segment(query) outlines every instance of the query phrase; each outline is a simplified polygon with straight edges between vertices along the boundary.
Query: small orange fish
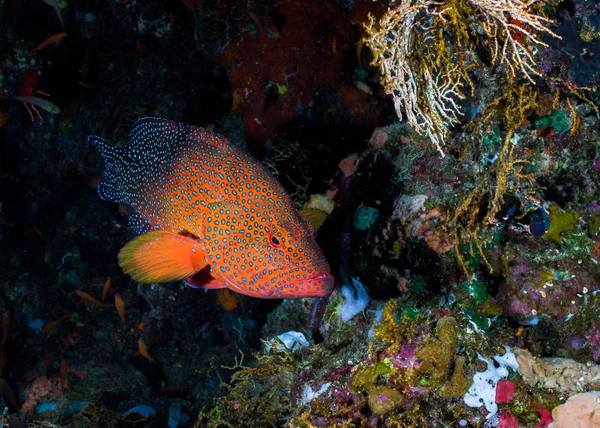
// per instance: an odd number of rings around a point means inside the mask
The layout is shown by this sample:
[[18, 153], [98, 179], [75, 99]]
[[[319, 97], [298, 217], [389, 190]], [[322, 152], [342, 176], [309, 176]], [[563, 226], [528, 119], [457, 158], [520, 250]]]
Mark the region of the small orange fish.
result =
[[110, 287], [111, 283], [111, 277], [107, 277], [107, 278], [104, 284], [101, 297], [102, 301], [104, 301]]
[[88, 83], [86, 82], [78, 79], [77, 84], [80, 86], [87, 89], [93, 89], [97, 87], [99, 85], [95, 84]]
[[253, 12], [249, 12], [249, 15], [254, 22], [262, 33], [264, 34], [265, 32], [265, 28], [263, 23], [261, 19]]
[[60, 368], [59, 372], [60, 382], [63, 389], [67, 388], [69, 384], [67, 375], [68, 367], [67, 363], [65, 359], [62, 359], [60, 363]]
[[361, 65], [361, 58], [362, 52], [364, 45], [364, 38], [361, 37], [357, 43], [356, 48], [356, 53], [359, 65], [360, 63]]
[[148, 349], [146, 345], [140, 337], [138, 340], [138, 350], [139, 354], [146, 358], [150, 362], [154, 362], [154, 360], [150, 355], [148, 351]]
[[81, 299], [89, 302], [95, 305], [102, 307], [110, 306], [111, 305], [106, 305], [101, 303], [94, 298], [92, 296], [85, 292], [80, 290], [75, 290], [74, 293], [78, 295]]
[[115, 305], [119, 316], [123, 324], [126, 324], [125, 313], [125, 305], [122, 299], [119, 294], [115, 294]]
[[9, 336], [10, 326], [10, 312], [6, 310], [3, 314], [2, 319], [2, 336], [0, 346], [3, 349], [7, 341]]
[[41, 333], [46, 335], [52, 332], [59, 324], [68, 319], [71, 317], [71, 313], [67, 313], [55, 320], [49, 322], [42, 328]]
[[36, 47], [32, 50], [27, 53], [26, 56], [30, 55], [38, 51], [46, 48], [50, 46], [55, 45], [68, 35], [68, 33], [64, 32], [60, 33], [58, 33], [51, 36], [46, 39], [42, 42]]

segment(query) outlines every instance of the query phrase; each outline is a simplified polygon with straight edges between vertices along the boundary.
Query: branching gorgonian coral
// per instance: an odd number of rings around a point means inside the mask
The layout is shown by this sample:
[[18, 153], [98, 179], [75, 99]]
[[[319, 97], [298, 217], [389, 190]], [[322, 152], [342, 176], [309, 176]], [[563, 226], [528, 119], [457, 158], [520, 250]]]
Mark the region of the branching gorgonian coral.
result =
[[510, 79], [520, 75], [532, 82], [534, 76], [539, 75], [533, 55], [536, 48], [547, 46], [540, 38], [544, 33], [559, 37], [546, 26], [551, 22], [546, 18], [531, 11], [536, 0], [525, 2], [518, 0], [399, 0], [396, 6], [392, 7], [378, 20], [370, 14], [366, 28], [365, 42], [373, 54], [373, 64], [379, 68], [382, 74], [382, 83], [387, 93], [392, 95], [397, 114], [401, 118], [405, 115], [407, 122], [420, 134], [430, 139], [443, 157], [442, 147], [452, 125], [458, 123], [460, 114], [458, 100], [464, 97], [460, 89], [466, 84], [474, 88], [467, 71], [480, 62], [476, 51], [486, 45], [491, 53], [492, 64], [500, 65]]

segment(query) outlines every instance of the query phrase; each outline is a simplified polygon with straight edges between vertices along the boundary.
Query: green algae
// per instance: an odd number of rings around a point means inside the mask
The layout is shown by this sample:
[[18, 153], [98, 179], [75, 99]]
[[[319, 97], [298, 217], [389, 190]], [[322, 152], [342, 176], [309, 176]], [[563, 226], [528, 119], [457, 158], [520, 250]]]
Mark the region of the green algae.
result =
[[571, 122], [565, 110], [558, 110], [549, 115], [536, 120], [535, 121], [536, 127], [541, 127], [552, 128], [556, 132], [560, 134], [565, 134], [569, 132], [571, 128]]
[[391, 374], [394, 370], [393, 366], [389, 359], [382, 360], [371, 366], [362, 366], [356, 370], [350, 381], [350, 388], [357, 391], [363, 389], [367, 389], [374, 385], [379, 377], [380, 376]]
[[367, 392], [369, 406], [373, 413], [380, 415], [384, 415], [397, 408], [401, 405], [403, 398], [402, 394], [398, 391], [388, 386], [377, 384], [379, 377], [393, 373], [394, 369], [389, 359], [385, 359], [370, 366], [362, 366], [357, 369], [350, 380], [349, 387], [356, 392], [363, 391]]
[[580, 215], [574, 212], [559, 212], [558, 206], [552, 206], [550, 210], [550, 227], [544, 236], [547, 239], [557, 243], [560, 243], [563, 234], [572, 231], [577, 226]]
[[485, 146], [489, 144], [497, 144], [501, 141], [500, 132], [500, 128], [498, 124], [495, 124], [495, 125], [491, 127], [490, 131], [482, 140], [482, 145]]
[[503, 311], [501, 307], [496, 304], [492, 298], [488, 297], [487, 300], [480, 305], [480, 309], [483, 315], [487, 317], [493, 317], [501, 315]]
[[598, 215], [593, 215], [590, 222], [588, 227], [589, 233], [593, 235], [597, 235], [600, 231], [600, 216]]
[[467, 282], [462, 285], [462, 287], [467, 293], [470, 297], [474, 299], [477, 304], [482, 303], [487, 300], [488, 296], [485, 283], [478, 281]]

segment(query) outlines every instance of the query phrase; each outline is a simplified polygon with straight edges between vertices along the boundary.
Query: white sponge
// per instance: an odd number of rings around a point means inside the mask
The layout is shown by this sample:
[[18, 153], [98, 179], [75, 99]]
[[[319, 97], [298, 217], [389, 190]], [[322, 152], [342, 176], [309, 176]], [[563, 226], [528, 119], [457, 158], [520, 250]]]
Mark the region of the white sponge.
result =
[[[354, 288], [347, 286], [342, 286], [342, 293], [345, 299], [345, 303], [341, 308], [340, 314], [342, 321], [347, 322], [360, 312], [364, 311], [368, 304], [369, 298], [363, 285], [356, 279], [352, 278]], [[354, 297], [355, 291], [356, 290], [357, 298]]]
[[509, 367], [516, 371], [518, 366], [515, 355], [511, 352], [509, 346], [504, 346], [506, 353], [502, 356], [494, 356], [494, 360], [500, 365], [497, 367], [490, 361], [484, 358], [478, 353], [478, 358], [487, 363], [488, 369], [484, 372], [477, 372], [473, 378], [473, 384], [465, 394], [464, 399], [465, 404], [471, 407], [478, 407], [485, 406], [489, 413], [487, 419], [495, 418], [498, 411], [498, 406], [496, 402], [496, 389], [498, 381], [503, 378], [508, 376], [509, 373], [507, 367]]

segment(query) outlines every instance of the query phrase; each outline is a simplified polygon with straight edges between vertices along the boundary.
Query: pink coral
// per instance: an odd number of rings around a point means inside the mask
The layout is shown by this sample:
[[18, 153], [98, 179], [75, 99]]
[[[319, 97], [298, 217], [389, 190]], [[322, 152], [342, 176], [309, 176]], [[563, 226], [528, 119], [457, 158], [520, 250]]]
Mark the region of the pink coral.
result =
[[376, 129], [373, 133], [369, 141], [369, 145], [375, 150], [379, 150], [383, 148], [388, 138], [388, 133], [381, 129]]
[[496, 396], [496, 403], [505, 403], [509, 402], [513, 399], [516, 386], [515, 382], [507, 381], [501, 381], [497, 383]]
[[506, 411], [499, 413], [499, 421], [498, 428], [518, 428], [519, 426], [515, 417], [513, 414], [507, 411]]
[[416, 346], [412, 344], [403, 344], [397, 354], [393, 355], [390, 359], [394, 368], [414, 368], [416, 365], [415, 357], [416, 351]]
[[48, 401], [56, 399], [62, 395], [62, 389], [59, 378], [51, 380], [44, 376], [41, 376], [36, 379], [33, 382], [25, 391], [27, 398], [21, 409], [21, 413], [26, 413], [30, 411], [43, 401]]
[[342, 173], [344, 177], [348, 177], [352, 175], [356, 169], [358, 165], [358, 158], [355, 154], [343, 159], [339, 162], [338, 167]]
[[545, 409], [539, 408], [541, 409], [537, 409], [537, 411], [540, 415], [540, 420], [535, 424], [534, 428], [547, 428], [553, 421], [552, 415], [550, 411]]

